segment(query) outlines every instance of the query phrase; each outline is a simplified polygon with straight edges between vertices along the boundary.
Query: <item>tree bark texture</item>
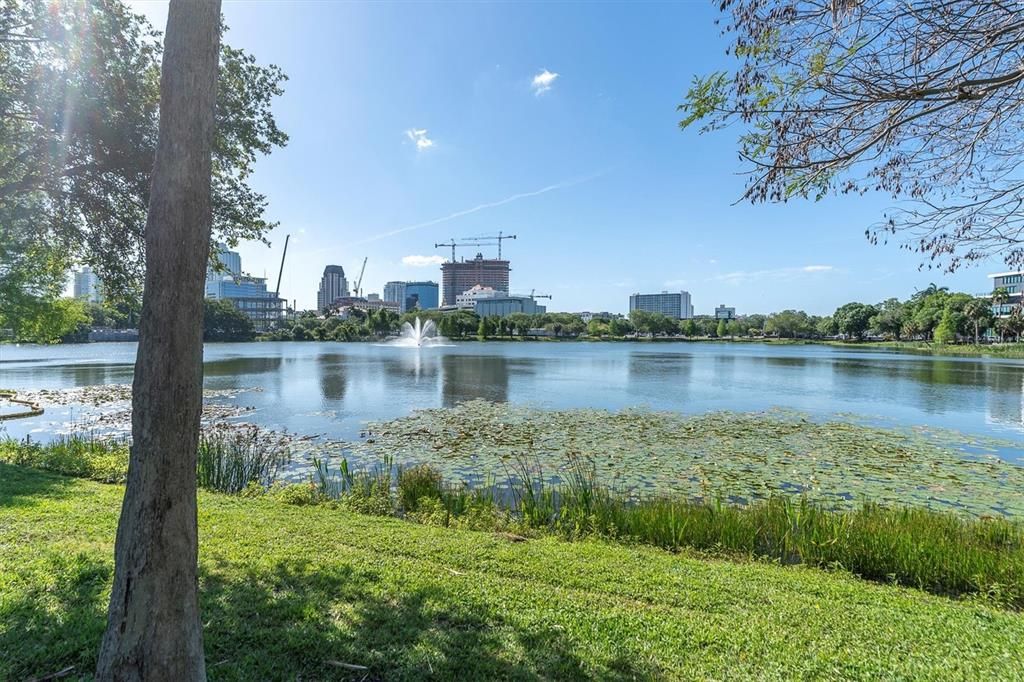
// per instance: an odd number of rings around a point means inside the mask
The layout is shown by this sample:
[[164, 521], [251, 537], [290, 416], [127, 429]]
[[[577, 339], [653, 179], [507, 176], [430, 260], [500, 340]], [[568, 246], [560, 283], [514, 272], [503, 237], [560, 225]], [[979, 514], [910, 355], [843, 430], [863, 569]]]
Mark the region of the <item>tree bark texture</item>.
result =
[[196, 458], [202, 403], [202, 331], [204, 283], [211, 229], [211, 161], [220, 34], [220, 0], [171, 0], [163, 52], [159, 130], [146, 227], [146, 272], [138, 349], [133, 382], [132, 444], [127, 485], [116, 538], [114, 582], [97, 667], [98, 680], [206, 680], [198, 596]]

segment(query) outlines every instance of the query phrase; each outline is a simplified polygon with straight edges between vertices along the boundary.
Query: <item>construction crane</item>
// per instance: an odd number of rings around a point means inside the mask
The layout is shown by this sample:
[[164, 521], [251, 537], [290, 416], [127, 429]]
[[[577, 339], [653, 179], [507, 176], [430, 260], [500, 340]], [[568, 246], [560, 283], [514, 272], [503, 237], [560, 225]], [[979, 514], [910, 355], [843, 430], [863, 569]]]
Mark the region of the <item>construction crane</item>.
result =
[[355, 290], [355, 297], [361, 297], [361, 285], [366, 264], [368, 257], [364, 257], [364, 260], [361, 269], [359, 277], [356, 283]]
[[455, 262], [455, 247], [471, 247], [476, 248], [480, 246], [480, 244], [474, 243], [458, 243], [453, 239], [447, 243], [435, 243], [434, 248], [439, 248], [443, 247], [447, 248], [451, 248], [452, 252], [451, 257], [451, 262]]
[[286, 238], [283, 251], [282, 256], [277, 283], [275, 291], [275, 297], [280, 298], [280, 285], [282, 280], [283, 270], [289, 242], [290, 238], [290, 233]]
[[530, 298], [533, 299], [541, 298], [552, 299], [552, 295], [546, 294], [535, 294], [536, 289], [532, 289], [530, 294]]
[[[470, 237], [462, 238], [464, 241], [471, 242], [478, 246], [485, 245], [492, 245], [497, 244], [498, 248], [498, 260], [502, 260], [502, 241], [509, 239], [513, 240], [517, 239], [517, 235], [506, 235], [501, 230], [495, 235], [490, 235], [479, 237]], [[463, 246], [468, 245], [472, 244], [463, 244]]]

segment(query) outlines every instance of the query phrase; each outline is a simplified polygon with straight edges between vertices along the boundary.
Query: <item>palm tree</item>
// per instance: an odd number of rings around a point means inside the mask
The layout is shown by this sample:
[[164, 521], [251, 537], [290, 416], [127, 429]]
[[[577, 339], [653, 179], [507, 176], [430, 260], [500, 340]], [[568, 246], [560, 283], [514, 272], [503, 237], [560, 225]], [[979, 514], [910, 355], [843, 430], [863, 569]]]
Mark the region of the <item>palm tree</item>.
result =
[[[1002, 287], [1001, 287], [994, 290], [990, 298], [993, 308], [993, 313], [998, 316], [1002, 313], [996, 313], [995, 308], [998, 305], [1001, 312], [1001, 306], [1008, 303], [1010, 297], [1007, 289]], [[1005, 325], [998, 325], [1000, 336], [1000, 341], [1004, 341], [1004, 335]]]
[[942, 292], [944, 293], [949, 291], [948, 287], [939, 287], [934, 283], [930, 283], [929, 286], [924, 289], [916, 291], [912, 296], [911, 299], [915, 301], [919, 301], [924, 299], [931, 295]]
[[990, 302], [983, 298], [974, 298], [966, 303], [964, 307], [964, 313], [974, 324], [975, 331], [974, 340], [975, 344], [979, 343], [980, 324], [987, 321], [992, 314]]

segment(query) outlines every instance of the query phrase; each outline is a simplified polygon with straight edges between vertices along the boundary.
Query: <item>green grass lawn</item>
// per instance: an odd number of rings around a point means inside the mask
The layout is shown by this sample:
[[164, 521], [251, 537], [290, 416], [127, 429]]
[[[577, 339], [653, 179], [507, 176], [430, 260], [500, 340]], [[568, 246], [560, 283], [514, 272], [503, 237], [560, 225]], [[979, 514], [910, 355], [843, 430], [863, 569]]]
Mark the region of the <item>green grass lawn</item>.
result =
[[[812, 569], [714, 560], [595, 541], [566, 542], [552, 538], [517, 542], [499, 535], [417, 525], [396, 519], [355, 515], [325, 506], [295, 507], [273, 500], [200, 493], [202, 600], [208, 670], [211, 679], [576, 679], [835, 678], [1024, 679], [1024, 615], [968, 601], [955, 601]], [[0, 464], [0, 680], [47, 675], [73, 665], [75, 676], [90, 674], [101, 633], [112, 568], [112, 544], [123, 488]]]

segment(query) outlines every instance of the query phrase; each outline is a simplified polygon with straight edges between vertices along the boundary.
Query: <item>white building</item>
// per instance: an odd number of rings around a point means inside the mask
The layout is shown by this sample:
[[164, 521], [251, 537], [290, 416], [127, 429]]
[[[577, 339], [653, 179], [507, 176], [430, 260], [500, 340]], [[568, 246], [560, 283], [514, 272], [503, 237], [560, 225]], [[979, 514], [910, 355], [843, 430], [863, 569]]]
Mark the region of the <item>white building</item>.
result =
[[987, 275], [993, 280], [992, 293], [1000, 289], [1005, 290], [1008, 295], [1008, 300], [1000, 304], [993, 304], [993, 314], [1000, 317], [1008, 316], [1016, 308], [1022, 305], [1024, 291], [1024, 271], [1012, 271]]
[[499, 291], [491, 287], [476, 285], [471, 288], [456, 296], [456, 309], [474, 310], [478, 300], [499, 297], [505, 297], [509, 294], [503, 291]]
[[690, 293], [685, 291], [673, 292], [664, 291], [660, 293], [650, 294], [635, 293], [629, 297], [629, 311], [638, 310], [655, 313], [659, 313], [673, 319], [690, 319], [694, 316]]
[[736, 312], [735, 307], [728, 307], [723, 304], [721, 304], [715, 308], [715, 318], [722, 320], [732, 320], [736, 318]]
[[103, 299], [100, 280], [90, 266], [85, 265], [78, 271], [74, 273], [74, 298], [80, 299], [97, 304], [102, 303]]

